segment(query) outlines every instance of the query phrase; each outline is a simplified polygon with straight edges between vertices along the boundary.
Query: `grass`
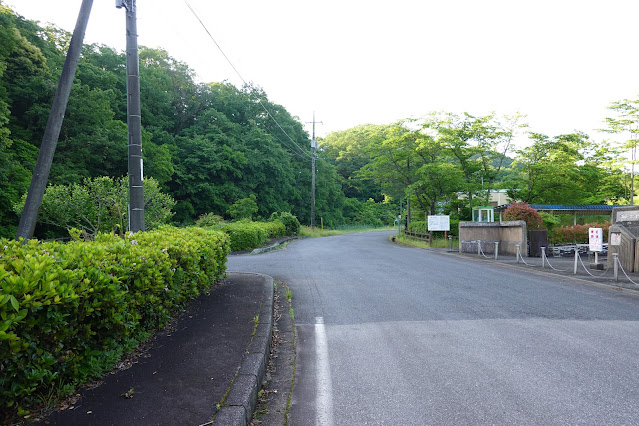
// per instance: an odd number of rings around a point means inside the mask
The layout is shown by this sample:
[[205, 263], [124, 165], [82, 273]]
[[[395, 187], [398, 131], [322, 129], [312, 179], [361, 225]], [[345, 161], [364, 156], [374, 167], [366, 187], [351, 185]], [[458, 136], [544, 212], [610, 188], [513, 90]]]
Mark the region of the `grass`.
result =
[[[397, 241], [403, 244], [416, 247], [427, 248], [449, 248], [450, 244], [448, 239], [439, 238], [437, 239], [433, 239], [432, 247], [428, 242], [429, 241], [424, 241], [407, 237], [403, 234], [397, 236], [395, 235]], [[453, 241], [453, 249], [459, 248], [459, 240], [454, 238]]]
[[299, 235], [309, 237], [321, 237], [354, 233], [371, 231], [390, 230], [395, 229], [390, 227], [386, 228], [360, 227], [351, 227], [339, 229], [322, 229], [316, 226], [314, 231], [310, 226], [301, 226], [299, 233]]

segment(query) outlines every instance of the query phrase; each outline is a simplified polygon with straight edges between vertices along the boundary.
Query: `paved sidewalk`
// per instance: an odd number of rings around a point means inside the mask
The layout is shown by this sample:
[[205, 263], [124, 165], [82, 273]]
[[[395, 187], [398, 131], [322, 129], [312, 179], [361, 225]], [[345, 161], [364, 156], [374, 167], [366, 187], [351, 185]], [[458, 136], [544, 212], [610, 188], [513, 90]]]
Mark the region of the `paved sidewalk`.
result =
[[438, 251], [438, 252], [467, 258], [471, 260], [497, 263], [527, 270], [532, 272], [552, 274], [568, 278], [584, 280], [599, 285], [604, 285], [629, 290], [639, 291], [639, 273], [624, 273], [620, 267], [618, 271], [618, 280], [614, 279], [614, 269], [608, 266], [607, 258], [603, 257], [599, 259], [599, 263], [603, 264], [603, 269], [592, 269], [589, 264], [594, 263], [594, 256], [581, 255], [577, 262], [577, 274], [574, 273], [575, 257], [549, 257], [542, 262], [542, 257], [525, 257], [518, 260], [516, 256], [500, 255], [495, 259], [493, 254], [484, 256], [473, 253], [460, 253], [456, 250], [452, 251], [445, 249], [434, 248], [426, 250]]
[[[262, 380], [269, 353], [272, 328], [273, 296], [273, 279], [264, 275], [243, 273], [233, 273], [208, 295], [203, 295], [191, 303], [170, 331], [163, 331], [157, 334], [150, 349], [139, 357], [129, 368], [108, 375], [100, 385], [92, 389], [83, 390], [79, 399], [64, 410], [55, 412], [39, 423], [50, 425], [195, 425], [210, 424], [217, 412], [216, 424], [247, 424], [250, 420], [257, 397], [258, 387]], [[219, 414], [216, 406], [220, 403], [222, 407]]]

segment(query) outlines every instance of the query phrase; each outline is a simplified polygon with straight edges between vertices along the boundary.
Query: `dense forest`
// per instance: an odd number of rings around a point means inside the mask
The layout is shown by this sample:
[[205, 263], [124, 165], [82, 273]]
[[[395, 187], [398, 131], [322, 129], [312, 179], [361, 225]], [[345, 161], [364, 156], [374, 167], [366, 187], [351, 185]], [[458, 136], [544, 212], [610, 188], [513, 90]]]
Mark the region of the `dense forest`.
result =
[[[585, 134], [576, 132], [552, 137], [530, 131], [528, 146], [518, 149], [513, 142], [515, 136], [526, 130], [524, 117], [478, 116], [437, 112], [418, 120], [409, 120], [387, 125], [365, 125], [332, 134], [320, 140], [316, 168], [316, 219], [331, 227], [347, 224], [390, 225], [399, 212], [399, 201], [409, 198], [415, 213], [447, 212], [460, 219], [469, 219], [469, 206], [486, 200], [488, 189], [508, 189], [510, 197], [533, 203], [589, 203], [624, 202], [629, 198], [630, 184], [623, 152], [629, 148], [594, 142]], [[310, 223], [311, 165], [310, 139], [299, 119], [290, 115], [283, 106], [270, 102], [263, 90], [253, 84], [238, 88], [226, 82], [198, 83], [190, 66], [173, 59], [165, 50], [139, 48], [142, 107], [144, 174], [175, 201], [171, 222], [186, 225], [209, 213], [229, 218], [229, 208], [239, 200], [254, 196], [258, 206], [257, 218], [267, 218], [274, 212], [292, 212], [304, 224]], [[16, 209], [28, 188], [71, 35], [55, 27], [45, 27], [18, 15], [0, 2], [0, 236], [14, 237], [19, 218]], [[84, 45], [49, 180], [51, 186], [79, 185], [101, 176], [119, 178], [127, 174], [126, 88], [124, 54], [104, 45]], [[62, 231], [39, 224], [36, 237], [58, 236]], [[622, 133], [625, 121], [609, 119], [609, 130]], [[635, 110], [614, 110], [622, 116], [636, 114], [635, 102], [624, 102]]]

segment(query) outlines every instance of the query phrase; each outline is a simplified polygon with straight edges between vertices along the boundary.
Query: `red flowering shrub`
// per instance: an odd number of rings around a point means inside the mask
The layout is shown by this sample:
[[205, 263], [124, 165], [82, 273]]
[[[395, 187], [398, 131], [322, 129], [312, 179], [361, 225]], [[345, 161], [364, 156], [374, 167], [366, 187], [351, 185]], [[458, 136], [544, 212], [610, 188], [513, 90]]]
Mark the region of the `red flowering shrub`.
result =
[[554, 244], [579, 243], [589, 243], [589, 228], [602, 228], [604, 242], [607, 242], [608, 238], [608, 229], [611, 224], [609, 221], [602, 223], [592, 223], [580, 225], [564, 226], [566, 227], [555, 228], [551, 241]]
[[543, 229], [543, 221], [541, 215], [537, 211], [528, 204], [524, 202], [518, 203], [514, 202], [503, 212], [503, 220], [510, 221], [522, 220], [526, 222], [527, 228], [529, 230]]

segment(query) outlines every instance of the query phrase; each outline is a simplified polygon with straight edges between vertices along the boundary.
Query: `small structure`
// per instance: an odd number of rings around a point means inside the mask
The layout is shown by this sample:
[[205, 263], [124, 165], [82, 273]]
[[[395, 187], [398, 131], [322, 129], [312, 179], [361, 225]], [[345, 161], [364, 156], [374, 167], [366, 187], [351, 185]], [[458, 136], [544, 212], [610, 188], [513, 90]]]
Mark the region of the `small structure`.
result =
[[616, 207], [613, 211], [611, 217], [612, 224], [609, 229], [608, 265], [612, 267], [613, 258], [612, 254], [618, 253], [620, 263], [626, 272], [635, 272], [639, 271], [639, 261], [637, 241], [639, 234], [639, 206], [627, 206], [625, 207]]
[[478, 244], [481, 244], [481, 250], [486, 254], [493, 254], [496, 246], [495, 242], [500, 243], [497, 245], [499, 254], [516, 255], [518, 251], [517, 247], [519, 246], [521, 256], [527, 256], [527, 230], [525, 221], [507, 221], [503, 222], [485, 222], [481, 223], [473, 222], [461, 222], [459, 225], [459, 251], [463, 253], [477, 253], [478, 249]]
[[494, 222], [494, 207], [490, 206], [479, 206], [477, 207], [473, 207], [472, 212], [472, 221], [477, 223], [486, 222]]

